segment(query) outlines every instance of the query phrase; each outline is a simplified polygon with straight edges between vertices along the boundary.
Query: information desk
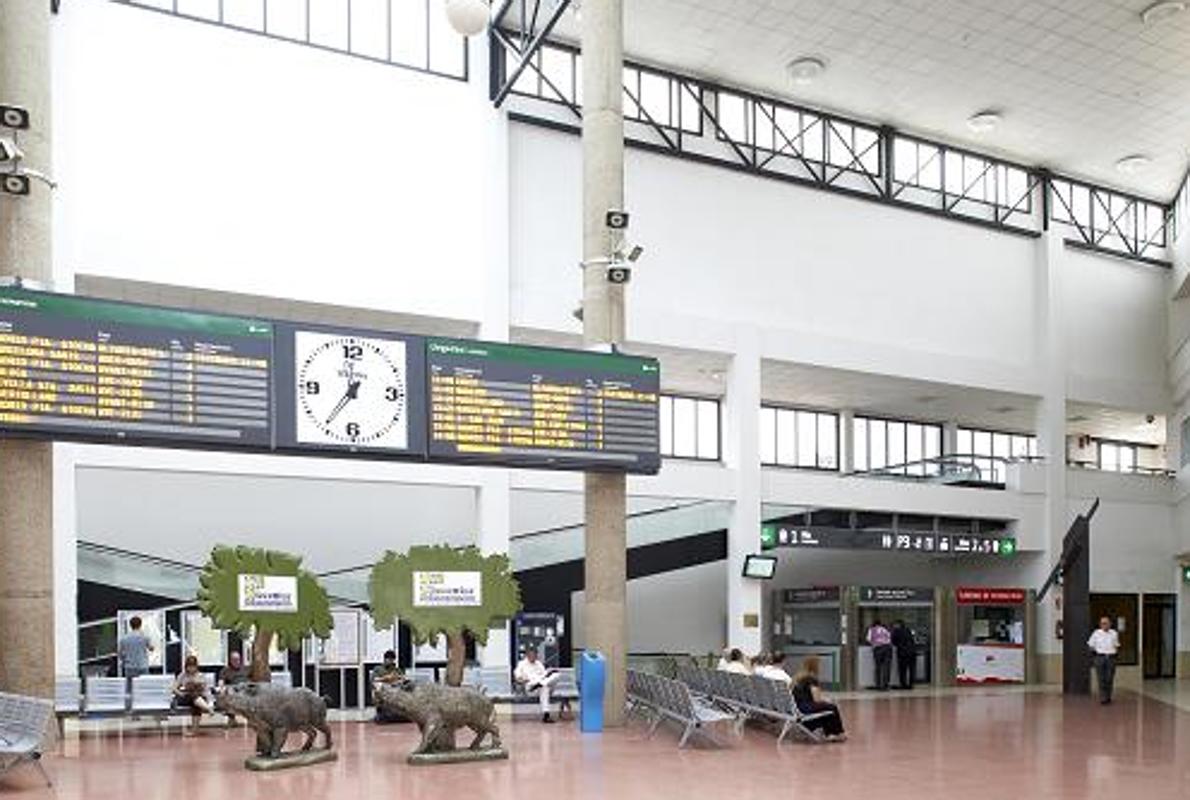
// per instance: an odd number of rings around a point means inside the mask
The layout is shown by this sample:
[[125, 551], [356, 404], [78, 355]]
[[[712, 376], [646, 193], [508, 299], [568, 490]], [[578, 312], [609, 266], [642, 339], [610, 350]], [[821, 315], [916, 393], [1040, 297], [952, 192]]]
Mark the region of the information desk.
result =
[[573, 467], [581, 463], [589, 468], [654, 473], [659, 469], [659, 365], [654, 359], [463, 340], [429, 339], [426, 344], [430, 423], [429, 452], [430, 459], [490, 462], [529, 467]]
[[269, 323], [239, 318], [193, 313], [0, 287], [0, 431], [101, 439], [169, 441], [267, 447], [271, 445], [271, 373], [272, 329]]
[[1027, 596], [1026, 590], [1011, 588], [959, 587], [955, 591], [958, 614], [958, 631], [956, 657], [956, 681], [961, 684], [998, 683], [1023, 683], [1026, 679], [1026, 648], [1025, 607]]

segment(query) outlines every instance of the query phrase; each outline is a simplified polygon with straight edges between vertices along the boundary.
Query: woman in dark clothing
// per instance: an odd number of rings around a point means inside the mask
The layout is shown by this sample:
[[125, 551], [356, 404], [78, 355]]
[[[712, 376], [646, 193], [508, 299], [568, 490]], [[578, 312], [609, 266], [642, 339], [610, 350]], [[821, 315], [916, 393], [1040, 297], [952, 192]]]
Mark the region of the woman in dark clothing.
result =
[[818, 676], [820, 663], [818, 657], [810, 656], [803, 661], [801, 669], [795, 677], [791, 691], [796, 705], [801, 713], [806, 715], [826, 712], [830, 713], [805, 722], [805, 726], [812, 730], [821, 730], [827, 742], [842, 742], [847, 738], [838, 708], [822, 691]]

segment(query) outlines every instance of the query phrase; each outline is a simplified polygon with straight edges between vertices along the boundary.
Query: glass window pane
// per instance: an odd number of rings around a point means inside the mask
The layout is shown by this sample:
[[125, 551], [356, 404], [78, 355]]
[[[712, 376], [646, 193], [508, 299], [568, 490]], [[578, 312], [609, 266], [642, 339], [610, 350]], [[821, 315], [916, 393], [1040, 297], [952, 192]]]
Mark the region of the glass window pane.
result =
[[746, 142], [745, 107], [745, 102], [743, 97], [722, 91], [718, 93], [718, 121], [725, 135], [736, 142]]
[[302, 41], [306, 41], [306, 5], [305, 0], [268, 0], [266, 21], [267, 25], [267, 32], [273, 35]]
[[642, 72], [640, 80], [640, 102], [643, 108], [656, 124], [669, 126], [671, 121], [669, 81], [665, 78], [648, 72]]
[[697, 453], [696, 430], [696, 404], [694, 400], [689, 398], [674, 398], [673, 405], [674, 429], [674, 455], [678, 457], [694, 457]]
[[888, 442], [887, 464], [898, 467], [898, 471], [903, 473], [906, 457], [905, 424], [901, 422], [887, 422]]
[[543, 48], [541, 52], [541, 66], [543, 74], [549, 82], [542, 81], [544, 94], [548, 99], [567, 100], [572, 100], [574, 82], [573, 63], [573, 58], [570, 52], [557, 48]]
[[877, 469], [883, 468], [888, 465], [886, 442], [886, 423], [881, 420], [869, 420], [869, 437], [870, 469]]
[[463, 38], [453, 30], [448, 21], [445, 9], [445, 0], [431, 0], [429, 10], [429, 68], [439, 73], [461, 77], [465, 74], [464, 51]]
[[1137, 449], [1132, 446], [1120, 447], [1120, 471], [1135, 472], [1136, 466]]
[[719, 451], [719, 403], [711, 400], [699, 400], [698, 405], [698, 434], [697, 457], [701, 459], [718, 460], [720, 456]]
[[959, 428], [957, 432], [956, 441], [956, 446], [957, 454], [968, 456], [974, 453], [973, 442], [973, 434], [971, 430]]
[[219, 20], [219, 0], [177, 0], [176, 7], [178, 13], [203, 19], [210, 20]]
[[797, 462], [796, 414], [788, 409], [777, 409], [777, 463], [782, 465], [795, 466]]
[[387, 59], [388, 53], [387, 31], [389, 26], [388, 19], [388, 0], [351, 0], [351, 15], [350, 19], [351, 33], [351, 52], [379, 59]]
[[663, 456], [673, 456], [673, 411], [672, 398], [663, 395], [659, 399], [660, 450]]
[[309, 20], [309, 39], [311, 43], [346, 51], [348, 47], [348, 17], [345, 0], [308, 0]]
[[894, 178], [898, 181], [913, 184], [917, 184], [917, 143], [897, 137], [894, 141]]
[[803, 467], [816, 467], [816, 448], [817, 432], [815, 414], [803, 411], [797, 411], [797, 465]]
[[986, 431], [973, 431], [972, 441], [973, 443], [973, 452], [978, 455], [983, 456], [992, 454], [991, 432]]
[[1028, 447], [1028, 437], [1016, 435], [1012, 437], [1012, 455], [1015, 459], [1029, 456]]
[[[397, 63], [426, 69], [429, 62], [427, 32], [427, 3], [423, 0], [392, 0], [390, 26], [391, 26], [392, 60]], [[530, 86], [522, 86], [520, 79], [517, 84], [519, 90], [536, 94], [536, 75], [529, 67], [524, 71], [532, 74], [533, 81]]]
[[776, 410], [771, 408], [762, 408], [760, 414], [760, 456], [762, 464], [775, 464], [777, 460], [776, 437]]
[[803, 154], [806, 159], [811, 161], [820, 162], [824, 161], [824, 152], [825, 124], [821, 118], [810, 114], [803, 114], [802, 136], [800, 140]]
[[698, 88], [690, 84], [679, 84], [677, 89], [681, 110], [681, 125], [684, 131], [696, 132], [699, 130], [702, 110], [697, 97]]
[[910, 474], [919, 475], [925, 475], [925, 465], [921, 463], [924, 456], [923, 430], [921, 425], [911, 423], [906, 425], [906, 442], [905, 459], [912, 465], [909, 470]]
[[837, 449], [838, 427], [838, 417], [831, 414], [818, 414], [818, 438], [817, 447], [819, 467], [829, 469], [838, 469]]
[[866, 419], [856, 417], [853, 421], [853, 469], [860, 472], [869, 470], [868, 455], [868, 423]]
[[1099, 448], [1099, 468], [1105, 470], [1110, 470], [1114, 471], [1118, 469], [1118, 455], [1116, 445], [1108, 443], [1100, 443]]
[[[943, 430], [940, 426], [928, 425], [923, 427], [923, 459], [938, 459], [942, 453]], [[941, 465], [936, 460], [926, 464], [923, 474], [930, 475], [938, 475], [941, 471]]]
[[264, 28], [264, 12], [265, 4], [264, 0], [223, 0], [223, 20], [225, 24], [261, 32]]

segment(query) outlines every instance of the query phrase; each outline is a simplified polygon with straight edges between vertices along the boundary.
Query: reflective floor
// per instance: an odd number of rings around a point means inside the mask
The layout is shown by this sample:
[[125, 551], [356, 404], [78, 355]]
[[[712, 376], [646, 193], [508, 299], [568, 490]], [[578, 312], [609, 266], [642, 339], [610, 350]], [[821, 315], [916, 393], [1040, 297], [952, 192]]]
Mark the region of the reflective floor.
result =
[[[272, 774], [248, 773], [241, 766], [253, 743], [246, 731], [210, 728], [194, 738], [182, 738], [176, 730], [69, 734], [45, 764], [56, 781], [55, 794], [43, 787], [36, 771], [25, 767], [0, 779], [0, 795], [25, 798], [224, 798], [272, 800], [307, 798], [581, 798], [589, 800], [647, 798], [840, 798], [1002, 800], [1098, 798], [1153, 800], [1190, 798], [1190, 713], [1165, 700], [1125, 693], [1106, 708], [1090, 699], [1065, 700], [1053, 692], [984, 692], [885, 696], [886, 701], [843, 700], [843, 710], [852, 740], [842, 745], [789, 744], [778, 750], [770, 733], [751, 729], [729, 747], [677, 750], [675, 731], [665, 728], [648, 740], [639, 726], [601, 736], [582, 736], [572, 724], [545, 726], [527, 719], [501, 721], [513, 756], [510, 762], [413, 768], [402, 759], [416, 739], [412, 727], [340, 722], [334, 725], [341, 759], [336, 763]], [[1168, 692], [1188, 694], [1174, 685]]]

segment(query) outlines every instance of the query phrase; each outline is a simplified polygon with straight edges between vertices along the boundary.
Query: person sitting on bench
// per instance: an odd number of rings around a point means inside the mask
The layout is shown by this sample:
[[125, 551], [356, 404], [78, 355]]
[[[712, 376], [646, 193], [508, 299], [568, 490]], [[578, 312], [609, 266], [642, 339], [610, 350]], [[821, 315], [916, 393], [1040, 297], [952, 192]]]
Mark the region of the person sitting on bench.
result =
[[838, 708], [822, 691], [819, 680], [819, 657], [809, 655], [802, 663], [802, 668], [794, 679], [792, 693], [796, 705], [800, 713], [806, 715], [830, 712], [824, 716], [805, 721], [804, 726], [811, 730], [821, 730], [827, 742], [844, 742], [847, 738]]
[[[217, 678], [217, 689], [221, 691], [232, 686], [248, 683], [250, 674], [248, 668], [244, 665], [241, 653], [233, 649], [229, 656], [228, 662], [219, 672]], [[233, 727], [236, 723], [236, 716], [232, 713], [227, 713], [227, 727]]]
[[543, 663], [539, 660], [536, 648], [530, 646], [525, 652], [524, 656], [514, 669], [514, 680], [529, 693], [538, 692], [543, 723], [554, 723], [550, 713], [551, 705], [551, 689], [560, 677], [557, 670], [547, 669]]
[[[398, 665], [396, 652], [388, 649], [383, 656], [383, 663], [373, 668], [370, 675], [373, 692], [380, 686], [395, 686], [403, 679], [403, 675]], [[405, 717], [395, 711], [383, 709], [378, 706], [376, 712], [375, 721], [378, 725], [408, 721]]]
[[185, 735], [192, 735], [198, 728], [203, 714], [211, 713], [212, 707], [206, 676], [199, 669], [198, 658], [194, 655], [189, 655], [185, 658], [183, 671], [176, 678], [173, 689], [176, 705], [180, 708], [191, 708], [192, 726], [183, 730]]

